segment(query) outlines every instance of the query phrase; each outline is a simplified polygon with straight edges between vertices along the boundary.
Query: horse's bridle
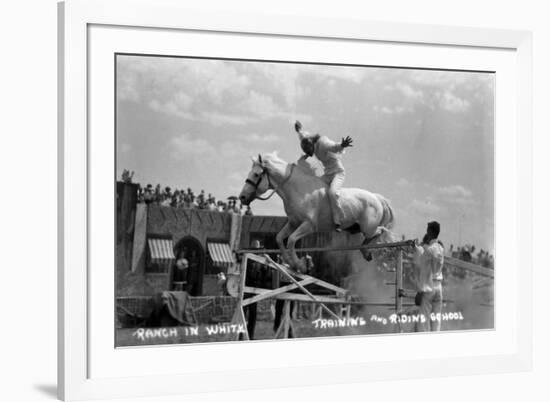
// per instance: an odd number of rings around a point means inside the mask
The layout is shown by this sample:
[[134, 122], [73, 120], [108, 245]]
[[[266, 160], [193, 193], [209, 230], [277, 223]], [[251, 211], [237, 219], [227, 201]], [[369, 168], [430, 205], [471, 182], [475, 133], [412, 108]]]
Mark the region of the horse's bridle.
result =
[[267, 178], [268, 182], [268, 189], [272, 187], [273, 192], [266, 197], [262, 197], [256, 194], [256, 198], [260, 200], [267, 200], [271, 198], [277, 191], [283, 185], [289, 180], [292, 175], [295, 165], [295, 163], [291, 164], [291, 170], [288, 176], [276, 187], [272, 186], [269, 173], [266, 167], [263, 166], [262, 163], [261, 155], [258, 155], [258, 160], [262, 170], [256, 182], [248, 178], [244, 181], [253, 187], [256, 193], [262, 178], [263, 180], [264, 174]]

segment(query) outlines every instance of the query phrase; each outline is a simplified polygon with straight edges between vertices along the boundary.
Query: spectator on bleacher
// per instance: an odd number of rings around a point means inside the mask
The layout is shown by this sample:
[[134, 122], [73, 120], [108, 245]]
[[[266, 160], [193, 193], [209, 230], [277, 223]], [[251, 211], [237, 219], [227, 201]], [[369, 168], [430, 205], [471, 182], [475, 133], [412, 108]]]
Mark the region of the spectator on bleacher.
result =
[[[154, 204], [176, 208], [203, 209], [211, 211], [235, 213], [239, 214], [252, 215], [252, 210], [248, 205], [245, 212], [243, 206], [236, 202], [237, 198], [234, 196], [228, 197], [228, 202], [219, 201], [210, 193], [205, 197], [205, 190], [201, 190], [200, 194], [196, 196], [190, 187], [185, 190], [173, 189], [168, 186], [162, 188], [159, 183], [154, 187], [150, 184], [143, 188], [137, 183], [137, 203]], [[122, 174], [122, 180], [127, 183], [131, 182], [134, 172], [130, 172], [125, 169]]]
[[146, 204], [150, 204], [153, 203], [154, 199], [154, 195], [152, 185], [150, 184], [148, 184], [144, 190], [144, 200]]
[[179, 190], [176, 189], [173, 193], [170, 202], [170, 206], [176, 208], [178, 207], [179, 193], [180, 193]]
[[131, 172], [131, 173], [126, 169], [124, 169], [122, 175], [122, 181], [125, 183], [132, 183], [132, 180], [134, 175], [134, 171]]
[[237, 203], [236, 199], [235, 201], [234, 199], [233, 204], [232, 212], [237, 214], [241, 214], [241, 205]]
[[[142, 203], [145, 202], [144, 199], [144, 192], [142, 187], [138, 183], [137, 196], [137, 201], [138, 203]], [[118, 193], [117, 196], [118, 198]]]
[[200, 194], [198, 195], [196, 199], [197, 203], [197, 207], [201, 209], [204, 209], [205, 201], [205, 194], [204, 190], [201, 190]]
[[472, 256], [470, 252], [470, 248], [467, 244], [466, 246], [462, 247], [461, 255], [460, 259], [467, 262], [471, 262], [472, 260]]
[[165, 206], [170, 206], [172, 201], [172, 196], [171, 189], [170, 187], [166, 187], [162, 193], [161, 193], [159, 201], [160, 205]]
[[208, 206], [208, 210], [211, 211], [217, 211], [217, 207], [215, 198], [214, 197], [210, 197], [209, 199]]
[[184, 193], [184, 204], [185, 208], [191, 208], [192, 203], [191, 190], [189, 187], [187, 190], [188, 191]]

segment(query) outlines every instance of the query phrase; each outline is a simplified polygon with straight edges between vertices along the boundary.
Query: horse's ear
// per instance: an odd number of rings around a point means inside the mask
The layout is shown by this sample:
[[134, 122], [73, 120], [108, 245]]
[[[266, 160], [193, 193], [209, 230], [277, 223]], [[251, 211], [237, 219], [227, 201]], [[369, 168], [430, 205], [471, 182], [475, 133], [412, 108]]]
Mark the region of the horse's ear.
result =
[[261, 165], [263, 163], [262, 160], [261, 154], [258, 154], [258, 160]]

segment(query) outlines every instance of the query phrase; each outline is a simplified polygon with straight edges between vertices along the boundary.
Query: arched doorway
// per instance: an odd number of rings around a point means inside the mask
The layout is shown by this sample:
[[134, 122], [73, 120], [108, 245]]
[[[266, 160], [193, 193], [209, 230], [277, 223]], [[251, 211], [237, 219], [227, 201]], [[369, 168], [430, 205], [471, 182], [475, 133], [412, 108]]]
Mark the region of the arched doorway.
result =
[[[187, 276], [187, 290], [191, 296], [200, 296], [202, 292], [203, 280], [205, 265], [205, 251], [199, 240], [191, 236], [186, 236], [177, 242], [174, 248], [174, 252], [176, 259], [183, 258], [187, 259], [189, 266]], [[171, 284], [173, 279], [171, 277]]]

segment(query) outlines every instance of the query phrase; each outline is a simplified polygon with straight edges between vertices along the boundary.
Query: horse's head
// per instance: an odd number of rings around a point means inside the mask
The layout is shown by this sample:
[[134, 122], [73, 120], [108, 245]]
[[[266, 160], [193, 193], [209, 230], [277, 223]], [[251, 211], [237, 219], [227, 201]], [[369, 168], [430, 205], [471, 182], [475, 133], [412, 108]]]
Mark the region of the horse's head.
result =
[[271, 187], [265, 162], [262, 160], [262, 156], [259, 154], [257, 158], [252, 158], [252, 167], [248, 175], [244, 185], [240, 193], [239, 198], [243, 205], [249, 205], [253, 200], [267, 191]]

